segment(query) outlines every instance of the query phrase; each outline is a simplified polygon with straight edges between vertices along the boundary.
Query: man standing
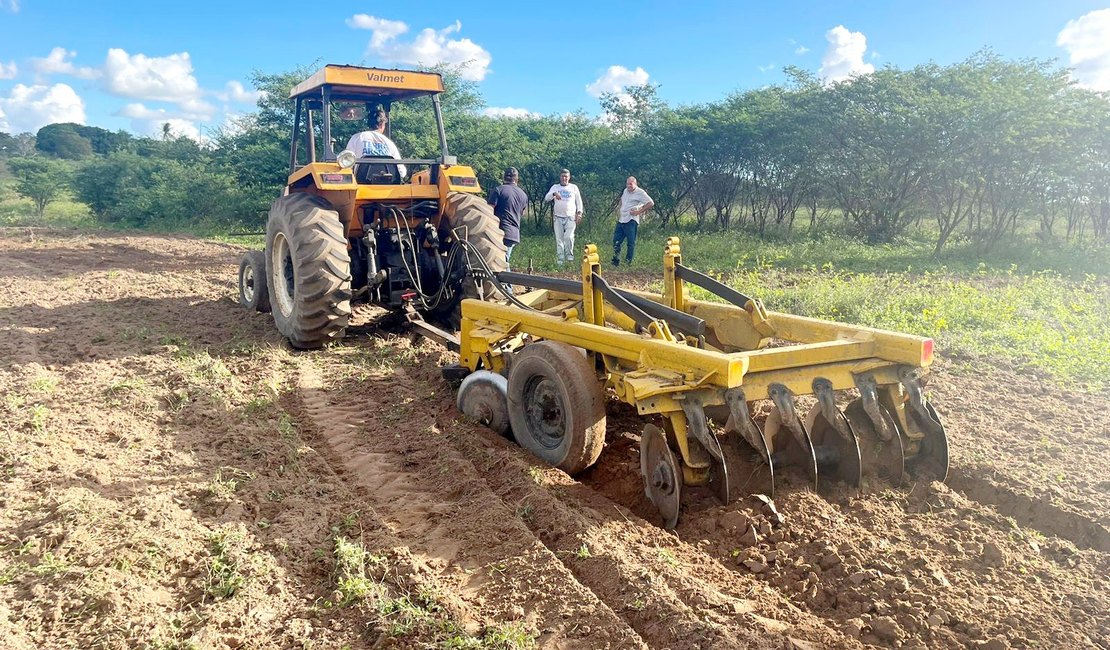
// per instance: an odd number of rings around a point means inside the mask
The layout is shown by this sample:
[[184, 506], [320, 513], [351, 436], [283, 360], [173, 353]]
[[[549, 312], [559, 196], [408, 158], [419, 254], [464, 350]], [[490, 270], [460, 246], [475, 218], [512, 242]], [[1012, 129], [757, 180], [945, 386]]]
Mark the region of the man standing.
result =
[[554, 201], [553, 221], [556, 243], [556, 252], [557, 264], [561, 267], [564, 261], [574, 263], [574, 238], [575, 228], [581, 221], [584, 208], [582, 198], [578, 187], [569, 181], [571, 176], [568, 169], [562, 169], [560, 175], [560, 182], [552, 186], [544, 198], [545, 202]]
[[627, 241], [627, 250], [626, 263], [631, 264], [634, 255], [637, 233], [640, 217], [651, 209], [654, 204], [652, 199], [643, 189], [638, 187], [636, 177], [630, 176], [626, 181], [626, 187], [621, 196], [620, 205], [620, 212], [613, 239], [614, 251], [612, 262], [613, 266], [619, 266], [622, 242]]
[[[385, 133], [386, 124], [388, 120], [385, 111], [379, 107], [369, 116], [368, 122], [371, 130], [363, 131], [352, 136], [346, 148], [352, 151], [360, 158], [368, 157], [401, 159], [401, 155], [397, 146]], [[398, 165], [398, 172], [402, 178], [406, 175], [406, 166]]]
[[519, 174], [515, 167], [510, 167], [505, 170], [503, 177], [504, 183], [492, 189], [488, 198], [488, 202], [493, 208], [494, 214], [499, 220], [499, 225], [503, 232], [503, 240], [507, 250], [506, 255], [506, 267], [508, 267], [513, 248], [520, 240], [520, 225], [522, 214], [528, 204], [528, 198], [525, 192], [518, 186]]

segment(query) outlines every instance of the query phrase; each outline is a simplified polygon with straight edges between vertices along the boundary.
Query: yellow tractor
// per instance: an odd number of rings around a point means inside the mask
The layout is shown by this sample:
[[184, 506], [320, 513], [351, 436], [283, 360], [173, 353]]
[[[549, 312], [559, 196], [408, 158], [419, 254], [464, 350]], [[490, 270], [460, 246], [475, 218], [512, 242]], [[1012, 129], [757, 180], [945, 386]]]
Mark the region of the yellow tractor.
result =
[[[267, 222], [265, 252], [246, 253], [240, 263], [239, 300], [246, 307], [272, 313], [277, 328], [297, 349], [317, 348], [343, 335], [355, 301], [361, 300], [403, 313], [428, 335], [445, 334], [422, 317], [457, 326], [462, 297], [482, 297], [493, 287], [486, 278], [507, 269], [506, 252], [498, 220], [484, 199], [473, 168], [458, 163], [448, 150], [439, 97], [445, 86], [437, 73], [328, 65], [291, 89], [295, 112], [290, 144], [289, 175], [283, 195], [271, 205]], [[390, 138], [389, 113], [395, 102], [408, 102], [417, 111], [422, 106], [434, 115], [440, 153], [433, 159], [397, 158], [382, 150], [338, 151], [334, 137], [341, 121], [362, 120], [381, 112], [385, 118], [383, 136]]]

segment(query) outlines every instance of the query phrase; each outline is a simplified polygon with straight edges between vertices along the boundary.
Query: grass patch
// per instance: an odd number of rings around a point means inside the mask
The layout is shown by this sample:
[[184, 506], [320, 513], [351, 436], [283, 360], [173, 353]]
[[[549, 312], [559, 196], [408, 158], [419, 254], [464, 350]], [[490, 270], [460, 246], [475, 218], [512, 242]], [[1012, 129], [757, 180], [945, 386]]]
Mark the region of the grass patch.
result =
[[[622, 257], [620, 270], [628, 269], [660, 272], [664, 244], [669, 236], [681, 237], [684, 264], [705, 271], [726, 271], [765, 268], [800, 270], [828, 265], [841, 269], [865, 273], [892, 271], [924, 272], [945, 269], [961, 273], [972, 273], [981, 267], [1004, 272], [1012, 267], [1020, 274], [1050, 270], [1078, 280], [1089, 274], [1110, 275], [1110, 245], [1087, 242], [1042, 241], [1030, 235], [1020, 233], [1016, 239], [1002, 241], [989, 252], [978, 251], [970, 242], [954, 241], [937, 256], [933, 255], [934, 235], [927, 226], [890, 244], [870, 244], [826, 230], [797, 229], [794, 233], [769, 232], [762, 238], [743, 230], [693, 232], [689, 223], [660, 228], [650, 219], [639, 231], [635, 257], [629, 268]], [[513, 251], [513, 270], [526, 270], [530, 257], [536, 271], [556, 271], [554, 238], [549, 225], [540, 231], [526, 226], [523, 240]], [[612, 240], [615, 219], [607, 224], [585, 222], [576, 234], [576, 263], [560, 270], [576, 273], [581, 263], [580, 250], [588, 243], [597, 244], [603, 270], [611, 270]]]
[[46, 433], [47, 420], [49, 416], [49, 409], [45, 406], [41, 404], [35, 404], [30, 409], [29, 413], [30, 417], [29, 419], [32, 430], [36, 433], [41, 434]]
[[208, 539], [211, 554], [206, 567], [207, 579], [204, 591], [211, 597], [219, 599], [231, 598], [246, 586], [247, 579], [241, 572], [245, 541], [240, 532], [218, 531], [209, 535]]
[[0, 226], [19, 227], [89, 228], [97, 226], [86, 204], [72, 200], [68, 194], [48, 204], [42, 217], [35, 216], [35, 207], [31, 200], [16, 195], [13, 188], [8, 192], [0, 192]]
[[[724, 276], [726, 282], [746, 294], [759, 296], [771, 310], [933, 337], [944, 355], [962, 354], [1002, 359], [1049, 375], [1064, 384], [1098, 390], [1110, 384], [1110, 284], [1092, 277], [1076, 281], [1051, 272], [1023, 275], [1012, 271], [994, 272], [983, 269], [971, 277], [944, 273], [859, 274], [825, 268], [808, 273], [739, 271]], [[706, 294], [695, 289], [691, 294], [705, 298]]]
[[220, 467], [208, 487], [208, 490], [211, 495], [218, 498], [229, 498], [238, 491], [238, 489], [248, 482], [256, 478], [254, 474], [238, 468], [232, 467]]
[[361, 544], [352, 541], [344, 536], [335, 536], [334, 541], [335, 575], [336, 594], [334, 606], [344, 607], [363, 600], [379, 600], [388, 598], [385, 587], [369, 575], [368, 568], [384, 565], [386, 558], [369, 553]]
[[478, 637], [464, 631], [440, 603], [444, 597], [433, 588], [422, 588], [413, 593], [392, 594], [385, 582], [374, 577], [388, 570], [386, 557], [370, 553], [359, 543], [340, 533], [355, 528], [358, 513], [353, 513], [333, 527], [335, 596], [326, 605], [338, 607], [356, 606], [373, 617], [377, 628], [385, 635], [393, 639], [408, 638], [434, 640], [435, 647], [458, 649], [521, 650], [535, 648], [534, 634], [518, 623], [489, 626]]
[[36, 377], [28, 383], [28, 388], [32, 393], [47, 394], [52, 394], [56, 390], [59, 383], [59, 377], [52, 375], [44, 374]]

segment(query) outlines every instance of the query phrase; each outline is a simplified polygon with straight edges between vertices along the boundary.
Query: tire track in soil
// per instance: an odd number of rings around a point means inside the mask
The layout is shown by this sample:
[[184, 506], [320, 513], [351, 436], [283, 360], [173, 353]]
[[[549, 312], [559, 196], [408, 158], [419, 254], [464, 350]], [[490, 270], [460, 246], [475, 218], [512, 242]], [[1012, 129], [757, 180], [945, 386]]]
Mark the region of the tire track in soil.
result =
[[[458, 449], [480, 468], [487, 484], [504, 498], [515, 498], [532, 508], [527, 526], [573, 571], [575, 576], [628, 621], [653, 647], [696, 648], [774, 648], [795, 647], [792, 637], [815, 638], [834, 647], [851, 647], [855, 644], [796, 608], [749, 577], [740, 578], [708, 555], [618, 505], [593, 489], [535, 461], [511, 442], [499, 438], [483, 427], [464, 423], [452, 404], [443, 405], [438, 420]], [[539, 485], [531, 476], [540, 469], [545, 485]], [[584, 543], [589, 554], [578, 552]]]
[[[378, 523], [395, 541], [395, 546], [406, 546], [421, 566], [416, 570], [433, 580], [449, 598], [451, 612], [471, 628], [520, 617], [539, 632], [540, 647], [587, 646], [601, 648], [645, 648], [645, 641], [589, 589], [580, 584], [566, 567], [521, 523], [513, 509], [482, 482], [471, 463], [443, 444], [442, 435], [428, 427], [434, 422], [417, 417], [406, 422], [383, 426], [374, 409], [353, 386], [328, 391], [318, 370], [302, 359], [298, 365], [297, 400], [316, 430], [329, 465], [356, 484], [368, 502]], [[389, 394], [412, 394], [415, 387], [402, 371], [387, 377], [367, 380]], [[431, 476], [440, 477], [437, 485], [426, 484]]]
[[996, 510], [1001, 514], [1012, 518], [1021, 526], [1034, 529], [1046, 535], [1067, 539], [1081, 549], [1091, 549], [1103, 552], [1110, 552], [1110, 530], [1082, 514], [1069, 511], [1044, 500], [1031, 497], [986, 477], [970, 475], [964, 468], [953, 468], [946, 482], [950, 488], [959, 492], [969, 499]]

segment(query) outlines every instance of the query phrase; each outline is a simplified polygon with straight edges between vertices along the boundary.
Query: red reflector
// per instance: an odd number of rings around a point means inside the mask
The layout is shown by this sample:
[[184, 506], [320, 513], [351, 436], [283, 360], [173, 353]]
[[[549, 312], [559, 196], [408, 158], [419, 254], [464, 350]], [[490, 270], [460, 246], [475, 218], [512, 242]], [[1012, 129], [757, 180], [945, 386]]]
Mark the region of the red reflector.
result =
[[402, 293], [400, 297], [401, 297], [402, 300], [410, 300], [416, 296], [416, 292], [410, 291], [408, 292]]
[[934, 353], [934, 341], [931, 339], [925, 339], [922, 345], [921, 354], [921, 364], [922, 366], [931, 364]]
[[347, 183], [351, 182], [352, 177], [350, 174], [334, 173], [321, 173], [321, 178], [324, 183]]
[[450, 176], [449, 177], [450, 184], [457, 186], [470, 187], [476, 187], [478, 184], [477, 179], [472, 177]]

